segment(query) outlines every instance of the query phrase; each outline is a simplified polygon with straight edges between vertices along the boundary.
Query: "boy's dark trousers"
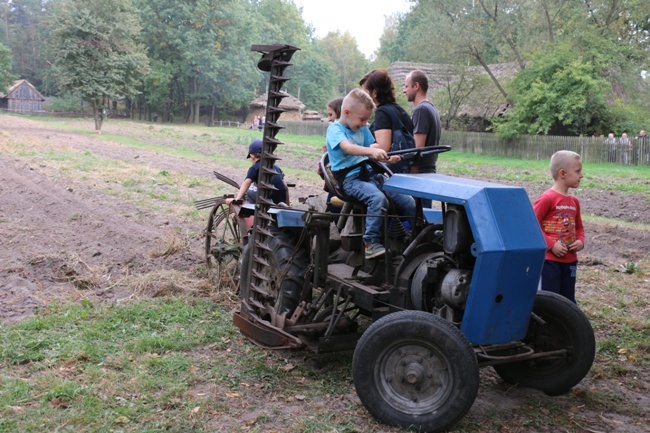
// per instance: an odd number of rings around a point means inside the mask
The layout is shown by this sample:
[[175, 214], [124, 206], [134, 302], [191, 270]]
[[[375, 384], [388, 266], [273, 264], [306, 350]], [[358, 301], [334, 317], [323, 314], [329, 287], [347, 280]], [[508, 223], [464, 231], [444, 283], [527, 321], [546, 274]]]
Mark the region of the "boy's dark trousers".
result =
[[575, 294], [575, 290], [577, 267], [577, 262], [568, 263], [564, 263], [546, 260], [543, 267], [542, 274], [542, 290], [553, 292], [562, 295], [574, 303], [576, 303]]

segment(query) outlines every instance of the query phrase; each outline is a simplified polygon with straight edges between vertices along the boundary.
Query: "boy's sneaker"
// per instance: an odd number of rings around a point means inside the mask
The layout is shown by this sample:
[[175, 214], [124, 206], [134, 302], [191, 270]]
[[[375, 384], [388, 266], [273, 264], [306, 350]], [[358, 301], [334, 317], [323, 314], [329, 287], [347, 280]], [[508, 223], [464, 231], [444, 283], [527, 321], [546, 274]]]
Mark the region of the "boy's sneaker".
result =
[[379, 243], [372, 243], [370, 244], [366, 244], [365, 247], [365, 258], [368, 259], [372, 259], [378, 257], [379, 257], [385, 254], [385, 247]]

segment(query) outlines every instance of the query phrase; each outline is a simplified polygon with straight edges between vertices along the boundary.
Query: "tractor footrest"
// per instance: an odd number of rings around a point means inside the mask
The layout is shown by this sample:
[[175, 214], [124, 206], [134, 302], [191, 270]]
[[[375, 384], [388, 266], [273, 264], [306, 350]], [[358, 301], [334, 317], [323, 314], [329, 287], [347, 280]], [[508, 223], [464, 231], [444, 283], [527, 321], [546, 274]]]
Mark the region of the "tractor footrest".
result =
[[[389, 302], [390, 295], [389, 291], [380, 287], [363, 283], [349, 278], [349, 270], [345, 277], [341, 276], [339, 272], [332, 272], [334, 265], [330, 265], [327, 279], [337, 285], [346, 287], [347, 293], [351, 295], [353, 303], [360, 308], [372, 313], [375, 309], [385, 305]], [[348, 265], [347, 269], [351, 269]]]
[[233, 324], [240, 329], [241, 332], [254, 343], [266, 349], [290, 349], [302, 347], [302, 341], [298, 338], [286, 332], [255, 316], [243, 312], [235, 312], [233, 316]]
[[371, 275], [361, 270], [360, 269], [354, 277], [353, 275], [355, 268], [343, 263], [337, 263], [333, 264], [329, 264], [328, 269], [328, 274], [335, 276], [342, 279], [352, 279], [361, 280], [371, 278]]

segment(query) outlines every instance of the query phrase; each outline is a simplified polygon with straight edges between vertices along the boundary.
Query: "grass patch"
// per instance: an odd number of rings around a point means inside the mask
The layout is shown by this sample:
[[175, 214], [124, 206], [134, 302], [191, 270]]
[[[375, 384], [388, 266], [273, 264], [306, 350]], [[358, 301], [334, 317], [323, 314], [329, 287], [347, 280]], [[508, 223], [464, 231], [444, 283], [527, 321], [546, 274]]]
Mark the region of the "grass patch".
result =
[[646, 259], [638, 263], [638, 271], [632, 274], [624, 273], [619, 268], [581, 267], [577, 291], [589, 290], [590, 296], [579, 299], [580, 306], [592, 321], [597, 339], [597, 353], [599, 360], [598, 364], [605, 364], [608, 368], [603, 368], [597, 375], [613, 378], [618, 377], [634, 377], [639, 367], [650, 367], [650, 318], [647, 313], [650, 303], [644, 293], [650, 271], [650, 260]]
[[0, 395], [0, 426], [7, 431], [56, 431], [60, 425], [74, 426], [82, 431], [110, 431], [122, 423], [131, 431], [153, 431], [160, 426], [176, 424], [192, 402], [183, 398], [186, 391], [200, 379], [189, 351], [212, 344], [216, 341], [227, 341], [233, 335], [229, 313], [207, 300], [169, 297], [114, 305], [85, 304], [51, 308], [43, 314], [11, 328], [3, 327], [0, 336], [0, 363], [3, 371]]
[[129, 162], [100, 156], [90, 151], [77, 151], [50, 143], [6, 143], [0, 143], [0, 151], [18, 156], [37, 160], [42, 169], [56, 172], [61, 181], [71, 183], [70, 190], [74, 190], [72, 184], [79, 180], [93, 183], [95, 188], [107, 194], [136, 203], [144, 208], [167, 214], [174, 211], [197, 219], [205, 217], [194, 210], [194, 200], [233, 192], [233, 188], [211, 178], [187, 175], [181, 171], [159, 170]]
[[[281, 419], [287, 431], [359, 431], [355, 411], [345, 410], [321, 416], [323, 409], [307, 410], [310, 401], [330, 400], [334, 404], [350, 392], [349, 359], [333, 360], [316, 372], [308, 365], [299, 365], [302, 354], [269, 352], [243, 341], [231, 324], [231, 312], [205, 299], [182, 297], [164, 297], [110, 305], [85, 302], [76, 305], [52, 306], [38, 316], [11, 327], [0, 327], [0, 363], [3, 373], [0, 377], [0, 429], [6, 431], [35, 432], [65, 430], [86, 432], [97, 431], [168, 431], [183, 432], [222, 431], [224, 417], [228, 417], [230, 426], [240, 425], [246, 431], [266, 431]], [[250, 393], [262, 395], [268, 404], [258, 407]], [[300, 411], [289, 417], [284, 410], [288, 405]]]
[[[511, 180], [550, 184], [549, 161], [541, 161], [523, 160], [456, 152], [452, 151], [440, 155], [438, 164], [440, 172], [460, 176], [469, 176], [474, 177], [483, 175], [486, 167], [490, 167], [490, 177], [495, 180]], [[584, 177], [581, 183], [581, 189], [596, 189], [606, 191], [614, 190], [624, 192], [650, 194], [650, 166], [623, 166], [608, 164], [587, 164], [583, 166]]]

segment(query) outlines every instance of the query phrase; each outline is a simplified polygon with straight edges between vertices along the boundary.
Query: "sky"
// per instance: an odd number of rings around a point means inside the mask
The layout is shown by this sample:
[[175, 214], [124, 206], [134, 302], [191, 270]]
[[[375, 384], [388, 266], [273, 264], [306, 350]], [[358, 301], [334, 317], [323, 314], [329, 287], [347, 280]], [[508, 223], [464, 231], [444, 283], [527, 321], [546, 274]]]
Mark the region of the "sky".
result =
[[385, 24], [385, 17], [398, 12], [403, 13], [409, 11], [410, 5], [409, 0], [295, 0], [296, 5], [303, 8], [303, 18], [306, 23], [312, 25], [315, 29], [315, 36], [322, 38], [330, 32], [334, 32], [338, 30], [342, 33], [349, 32], [357, 41], [359, 49], [366, 57], [370, 57], [379, 47], [379, 39], [383, 32]]

